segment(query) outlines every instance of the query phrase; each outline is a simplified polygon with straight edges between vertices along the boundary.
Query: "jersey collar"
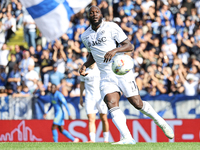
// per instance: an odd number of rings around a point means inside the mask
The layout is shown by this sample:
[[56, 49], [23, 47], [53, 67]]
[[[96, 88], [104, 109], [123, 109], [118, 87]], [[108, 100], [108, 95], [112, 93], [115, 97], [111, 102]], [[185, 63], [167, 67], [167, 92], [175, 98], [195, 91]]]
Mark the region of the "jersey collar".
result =
[[[101, 22], [99, 29], [98, 27], [97, 32], [101, 27], [102, 29], [103, 24], [104, 26], [105, 21], [102, 20], [102, 24]], [[94, 31], [92, 28], [91, 24], [89, 29], [91, 30], [89, 31]]]

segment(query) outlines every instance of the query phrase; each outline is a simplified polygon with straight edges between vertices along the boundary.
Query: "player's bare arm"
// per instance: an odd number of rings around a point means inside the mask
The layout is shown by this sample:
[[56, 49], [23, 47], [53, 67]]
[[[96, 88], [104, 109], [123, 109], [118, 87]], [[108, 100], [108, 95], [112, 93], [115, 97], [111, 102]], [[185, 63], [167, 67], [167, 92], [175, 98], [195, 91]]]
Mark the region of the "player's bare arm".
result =
[[86, 67], [87, 68], [93, 64], [94, 62], [95, 64], [95, 61], [91, 53], [90, 52], [87, 60], [82, 66], [79, 71], [80, 75], [85, 76], [89, 73], [84, 72], [86, 71]]
[[79, 102], [82, 107], [83, 107], [83, 92], [85, 88], [84, 83], [85, 82], [80, 82], [80, 102]]
[[106, 62], [110, 61], [115, 54], [119, 52], [130, 52], [134, 50], [133, 46], [132, 45], [128, 39], [126, 39], [126, 40], [120, 43], [121, 47], [118, 47], [112, 50], [107, 52], [104, 57], [104, 62]]

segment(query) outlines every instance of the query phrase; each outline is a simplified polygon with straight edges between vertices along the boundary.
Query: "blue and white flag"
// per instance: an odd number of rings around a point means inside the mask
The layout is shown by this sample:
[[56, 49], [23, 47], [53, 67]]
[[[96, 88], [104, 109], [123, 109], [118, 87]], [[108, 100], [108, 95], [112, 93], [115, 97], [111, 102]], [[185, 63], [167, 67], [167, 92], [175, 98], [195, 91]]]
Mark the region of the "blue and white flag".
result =
[[73, 14], [77, 13], [82, 9], [86, 7], [92, 0], [20, 0], [23, 6], [24, 6], [35, 21], [39, 29], [42, 33], [47, 39], [49, 41], [55, 40], [55, 39], [60, 37], [61, 35], [67, 31], [69, 23], [70, 18]]

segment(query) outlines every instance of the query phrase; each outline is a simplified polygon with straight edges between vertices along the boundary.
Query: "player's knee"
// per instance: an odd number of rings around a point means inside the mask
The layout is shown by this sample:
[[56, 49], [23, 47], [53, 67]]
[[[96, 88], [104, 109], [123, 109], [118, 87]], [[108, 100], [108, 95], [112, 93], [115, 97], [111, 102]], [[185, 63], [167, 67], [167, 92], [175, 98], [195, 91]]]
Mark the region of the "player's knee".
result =
[[102, 123], [103, 122], [107, 122], [107, 115], [103, 115], [101, 118]]
[[119, 106], [119, 102], [117, 101], [115, 100], [117, 99], [112, 99], [114, 98], [110, 99], [104, 99], [104, 101], [106, 104], [109, 110], [110, 109], [114, 107], [118, 107]]
[[106, 95], [104, 99], [104, 101], [107, 105], [108, 109], [110, 109], [114, 107], [118, 107], [119, 105], [119, 101], [120, 97], [119, 93], [115, 92], [116, 93], [111, 93]]
[[58, 127], [54, 125], [53, 124], [51, 129], [54, 130]]
[[143, 105], [142, 101], [138, 99], [136, 100], [135, 101], [134, 107], [139, 110], [142, 109]]
[[59, 127], [59, 132], [61, 132], [62, 133], [64, 129], [61, 127]]
[[88, 118], [89, 123], [95, 123], [95, 118], [91, 117]]
[[110, 101], [108, 101], [106, 102], [108, 109], [110, 109], [114, 107], [118, 107], [118, 103], [116, 102]]
[[129, 102], [137, 109], [139, 110], [142, 109], [143, 105], [143, 103], [140, 97], [135, 96], [135, 97], [128, 98]]

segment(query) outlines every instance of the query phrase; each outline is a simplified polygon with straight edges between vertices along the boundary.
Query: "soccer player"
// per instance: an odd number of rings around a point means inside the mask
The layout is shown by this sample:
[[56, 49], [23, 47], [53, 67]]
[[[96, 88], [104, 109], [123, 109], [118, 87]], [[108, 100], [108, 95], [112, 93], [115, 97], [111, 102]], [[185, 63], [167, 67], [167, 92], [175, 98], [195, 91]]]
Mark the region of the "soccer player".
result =
[[95, 120], [96, 114], [99, 110], [99, 114], [102, 122], [103, 128], [103, 132], [104, 142], [106, 143], [108, 142], [109, 134], [109, 126], [107, 118], [107, 115], [108, 109], [105, 103], [101, 98], [99, 86], [100, 82], [100, 73], [96, 65], [96, 62], [89, 67], [85, 71], [89, 74], [86, 76], [81, 76], [80, 93], [80, 103], [82, 107], [83, 105], [83, 92], [85, 88], [85, 107], [87, 115], [89, 122], [89, 133], [90, 141], [87, 141], [92, 143], [95, 142], [95, 135], [96, 131]]
[[70, 115], [70, 112], [68, 108], [66, 100], [61, 92], [57, 91], [57, 88], [55, 84], [52, 84], [51, 89], [51, 104], [48, 110], [44, 115], [43, 117], [46, 118], [46, 116], [49, 111], [53, 106], [54, 108], [54, 113], [55, 117], [53, 122], [52, 129], [53, 138], [54, 142], [58, 142], [58, 138], [57, 127], [61, 133], [74, 142], [79, 142], [79, 140], [78, 138], [74, 138], [68, 131], [64, 129], [64, 122], [65, 114], [62, 107], [64, 105], [68, 113], [70, 121], [72, 119]]
[[112, 121], [120, 132], [123, 138], [118, 142], [113, 144], [134, 144], [136, 143], [131, 134], [126, 124], [126, 118], [122, 111], [121, 111], [119, 107], [120, 91], [124, 94], [130, 103], [137, 109], [154, 120], [154, 121], [163, 131], [166, 136], [171, 139], [174, 138], [174, 133], [170, 126], [165, 122], [165, 120], [158, 115], [148, 102], [142, 101], [134, 78], [133, 72], [131, 70], [129, 73], [120, 76], [113, 73], [111, 68], [112, 60], [116, 55], [122, 54], [133, 51], [133, 47], [125, 34], [120, 27], [116, 24], [112, 22], [105, 22], [102, 20], [102, 16], [101, 12], [99, 8], [95, 6], [91, 6], [88, 13], [88, 18], [90, 22], [90, 26], [82, 35], [82, 41], [90, 53], [90, 54], [87, 60], [82, 66], [79, 71], [82, 76], [88, 75], [87, 74], [85, 69], [95, 62], [96, 62], [100, 72], [101, 81], [100, 82], [100, 89], [101, 95], [107, 105], [112, 117]]

